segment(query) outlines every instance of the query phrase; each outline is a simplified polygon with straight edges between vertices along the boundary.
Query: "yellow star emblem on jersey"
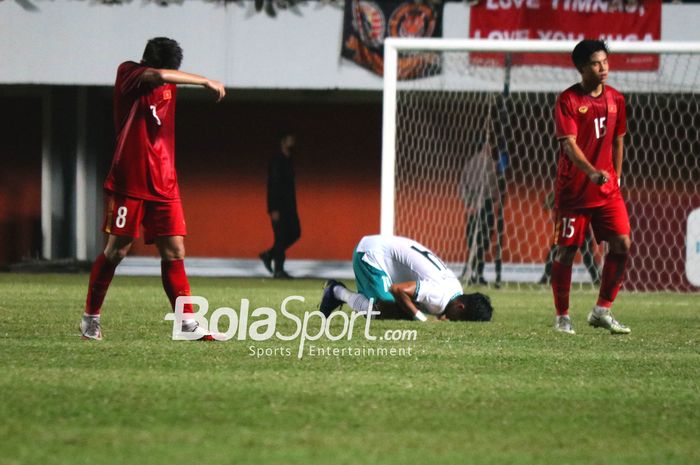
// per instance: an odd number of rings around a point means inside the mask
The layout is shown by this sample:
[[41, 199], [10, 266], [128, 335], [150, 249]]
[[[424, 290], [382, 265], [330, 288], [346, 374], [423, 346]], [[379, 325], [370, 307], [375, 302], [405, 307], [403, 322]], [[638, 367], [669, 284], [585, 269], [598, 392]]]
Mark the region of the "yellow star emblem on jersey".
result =
[[586, 106], [582, 106], [578, 108], [578, 110], [581, 114], [585, 114], [588, 110], [588, 107]]

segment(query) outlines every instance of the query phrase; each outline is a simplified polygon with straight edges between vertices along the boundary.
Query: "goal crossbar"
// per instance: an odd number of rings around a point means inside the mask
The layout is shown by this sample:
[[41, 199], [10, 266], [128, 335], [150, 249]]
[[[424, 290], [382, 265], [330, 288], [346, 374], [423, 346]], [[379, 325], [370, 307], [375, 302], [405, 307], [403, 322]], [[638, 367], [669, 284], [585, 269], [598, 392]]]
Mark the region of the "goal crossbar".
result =
[[[520, 40], [459, 39], [442, 39], [392, 38], [386, 38], [384, 43], [385, 51], [385, 59], [387, 51], [396, 50], [447, 51], [509, 52], [545, 53], [562, 52], [570, 52], [578, 41]], [[687, 53], [700, 54], [700, 43], [687, 41], [670, 42], [666, 41], [642, 41], [638, 42], [622, 41], [610, 41], [606, 43], [611, 52], [620, 53], [642, 54], [647, 53]]]

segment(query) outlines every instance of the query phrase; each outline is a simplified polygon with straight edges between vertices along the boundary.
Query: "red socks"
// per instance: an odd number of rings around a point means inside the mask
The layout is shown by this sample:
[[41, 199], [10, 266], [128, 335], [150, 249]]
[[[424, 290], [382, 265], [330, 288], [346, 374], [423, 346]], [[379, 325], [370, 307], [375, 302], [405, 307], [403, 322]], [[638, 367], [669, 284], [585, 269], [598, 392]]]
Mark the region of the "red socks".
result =
[[[163, 287], [171, 303], [173, 310], [175, 309], [175, 302], [178, 296], [191, 296], [189, 283], [186, 274], [184, 266], [184, 260], [174, 260], [170, 261], [161, 261], [161, 274]], [[185, 304], [184, 309], [184, 313], [193, 313], [193, 308], [191, 304]]]
[[628, 254], [617, 254], [610, 252], [606, 256], [601, 279], [601, 285], [597, 305], [601, 307], [610, 308], [617, 295], [622, 283], [624, 276], [628, 258]]
[[569, 305], [569, 297], [571, 285], [572, 271], [572, 265], [566, 266], [555, 260], [552, 264], [551, 279], [551, 284], [553, 291], [555, 308], [557, 316], [568, 315]]
[[[608, 253], [606, 257], [602, 273], [601, 285], [598, 298], [597, 305], [601, 307], [610, 308], [617, 295], [622, 283], [628, 259], [628, 254], [622, 254]], [[572, 267], [563, 265], [555, 260], [552, 265], [551, 282], [553, 291], [555, 308], [558, 316], [568, 314], [570, 289], [571, 285]]]
[[[115, 270], [117, 265], [110, 262], [102, 252], [96, 259], [92, 267], [85, 307], [85, 313], [89, 315], [99, 315], [105, 297], [109, 286], [113, 278]], [[185, 271], [183, 260], [161, 261], [161, 271], [163, 286], [174, 310], [175, 302], [178, 296], [186, 295], [190, 295], [190, 288]], [[184, 313], [193, 313], [193, 308], [191, 304], [184, 305]]]
[[86, 301], [85, 313], [89, 315], [99, 315], [105, 297], [109, 286], [112, 280], [116, 266], [107, 259], [103, 252], [96, 259], [92, 267]]

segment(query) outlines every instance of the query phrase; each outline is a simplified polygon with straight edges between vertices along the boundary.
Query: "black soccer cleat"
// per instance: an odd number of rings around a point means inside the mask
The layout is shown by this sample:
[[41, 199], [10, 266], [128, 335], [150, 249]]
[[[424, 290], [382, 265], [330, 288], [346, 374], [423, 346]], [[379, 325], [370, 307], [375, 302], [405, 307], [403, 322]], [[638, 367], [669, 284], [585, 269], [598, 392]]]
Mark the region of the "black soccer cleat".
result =
[[327, 317], [335, 310], [340, 307], [341, 307], [344, 302], [336, 298], [334, 294], [333, 290], [335, 286], [339, 286], [346, 287], [343, 283], [332, 279], [330, 279], [325, 282], [323, 290], [322, 298], [318, 309]]

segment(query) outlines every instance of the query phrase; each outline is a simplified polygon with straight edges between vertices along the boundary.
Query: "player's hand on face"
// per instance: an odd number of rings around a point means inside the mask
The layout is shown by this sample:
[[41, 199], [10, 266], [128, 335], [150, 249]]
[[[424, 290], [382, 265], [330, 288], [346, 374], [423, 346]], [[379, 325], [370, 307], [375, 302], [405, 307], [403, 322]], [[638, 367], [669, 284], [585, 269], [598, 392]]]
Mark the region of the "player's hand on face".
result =
[[218, 102], [222, 100], [225, 95], [225, 89], [223, 83], [213, 80], [208, 80], [205, 86], [215, 92], [216, 96], [216, 101]]

